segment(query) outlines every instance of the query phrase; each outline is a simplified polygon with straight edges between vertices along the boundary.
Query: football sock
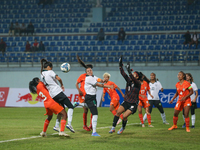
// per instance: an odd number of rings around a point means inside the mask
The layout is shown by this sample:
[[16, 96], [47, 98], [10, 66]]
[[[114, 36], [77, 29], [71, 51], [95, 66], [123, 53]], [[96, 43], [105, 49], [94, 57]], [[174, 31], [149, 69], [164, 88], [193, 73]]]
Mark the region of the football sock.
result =
[[176, 125], [177, 125], [178, 117], [175, 117], [174, 115], [173, 120], [173, 124]]
[[114, 116], [113, 123], [113, 127], [116, 127], [117, 122], [119, 119], [119, 117], [118, 116]]
[[97, 123], [98, 115], [93, 115], [92, 119], [92, 123], [93, 133], [97, 132], [96, 131], [96, 129]]
[[195, 114], [191, 115], [192, 126], [196, 125], [195, 124]]
[[189, 127], [190, 120], [189, 117], [187, 118], [185, 118], [186, 127]]
[[58, 114], [57, 117], [55, 125], [56, 128], [59, 128], [61, 118], [61, 114]]
[[86, 126], [87, 122], [87, 113], [83, 113], [83, 125]]
[[147, 114], [145, 113], [143, 117], [143, 121], [145, 122], [147, 118]]
[[67, 115], [68, 113], [68, 124], [71, 125], [73, 114], [73, 109], [71, 108], [69, 108], [68, 111]]
[[116, 110], [113, 110], [112, 113], [115, 117], [116, 114]]
[[147, 114], [147, 118], [149, 126], [151, 123], [151, 115], [149, 114]]
[[123, 121], [123, 114], [121, 114], [120, 117]]
[[61, 126], [60, 131], [63, 132], [65, 128], [66, 122], [66, 120], [61, 120]]
[[138, 114], [140, 119], [141, 123], [144, 124], [143, 117], [143, 115], [142, 114]]
[[164, 123], [165, 121], [166, 123], [166, 118], [165, 113], [161, 113], [161, 117]]
[[46, 132], [50, 121], [46, 119], [44, 123], [43, 132]]
[[91, 112], [90, 119], [90, 126], [92, 123], [92, 116], [93, 116]]
[[127, 123], [127, 120], [123, 120], [122, 122], [122, 126], [124, 130]]

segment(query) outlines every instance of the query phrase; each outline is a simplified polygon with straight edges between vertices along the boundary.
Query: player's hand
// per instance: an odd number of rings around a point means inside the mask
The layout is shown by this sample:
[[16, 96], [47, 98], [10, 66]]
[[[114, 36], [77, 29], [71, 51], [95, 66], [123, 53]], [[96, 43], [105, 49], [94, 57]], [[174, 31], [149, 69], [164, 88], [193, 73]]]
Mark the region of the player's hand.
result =
[[191, 101], [195, 103], [196, 101], [196, 99], [194, 99]]
[[104, 103], [105, 100], [102, 96], [102, 100]]
[[64, 92], [65, 90], [64, 86], [61, 86], [61, 88]]
[[179, 101], [185, 101], [186, 99], [186, 97], [184, 97]]
[[147, 96], [145, 95], [139, 95], [143, 98], [147, 98]]
[[153, 95], [149, 95], [153, 98], [155, 97]]
[[126, 66], [126, 68], [129, 74], [132, 74], [130, 67], [130, 62], [128, 62]]
[[119, 59], [119, 67], [122, 67], [123, 66], [122, 59], [122, 54]]
[[169, 104], [172, 104], [173, 102], [173, 100], [169, 101]]
[[79, 94], [81, 96], [83, 96], [83, 93], [80, 89]]

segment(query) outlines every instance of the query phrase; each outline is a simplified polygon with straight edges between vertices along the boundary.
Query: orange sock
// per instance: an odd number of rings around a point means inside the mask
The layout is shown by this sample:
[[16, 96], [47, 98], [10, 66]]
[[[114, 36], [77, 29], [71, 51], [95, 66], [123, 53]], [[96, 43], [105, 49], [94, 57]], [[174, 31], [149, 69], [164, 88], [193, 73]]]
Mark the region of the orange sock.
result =
[[138, 114], [140, 119], [141, 123], [144, 124], [143, 117], [143, 115], [142, 114]]
[[123, 114], [121, 114], [120, 117], [123, 121]]
[[188, 117], [189, 118], [185, 118], [186, 127], [189, 127], [190, 122], [190, 118]]
[[148, 124], [151, 125], [151, 116], [152, 115], [148, 114], [147, 115]]
[[116, 114], [116, 110], [113, 110], [112, 113], [115, 117]]
[[178, 117], [175, 117], [174, 115], [173, 120], [173, 124], [176, 125], [177, 125]]
[[83, 113], [83, 125], [86, 126], [87, 124], [87, 113]]
[[61, 126], [60, 131], [63, 132], [65, 128], [66, 122], [66, 120], [61, 120]]
[[44, 124], [43, 131], [44, 132], [46, 132], [50, 121], [46, 119]]

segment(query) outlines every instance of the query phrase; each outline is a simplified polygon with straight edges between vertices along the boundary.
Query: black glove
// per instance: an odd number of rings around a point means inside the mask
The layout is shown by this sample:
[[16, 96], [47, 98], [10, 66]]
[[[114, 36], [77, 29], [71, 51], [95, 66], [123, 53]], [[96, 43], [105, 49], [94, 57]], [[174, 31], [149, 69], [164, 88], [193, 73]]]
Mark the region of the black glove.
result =
[[120, 56], [119, 61], [119, 67], [122, 67], [123, 65], [122, 60], [122, 56]]
[[132, 74], [131, 70], [132, 71], [130, 68], [130, 62], [128, 62], [126, 66], [126, 68], [129, 74]]

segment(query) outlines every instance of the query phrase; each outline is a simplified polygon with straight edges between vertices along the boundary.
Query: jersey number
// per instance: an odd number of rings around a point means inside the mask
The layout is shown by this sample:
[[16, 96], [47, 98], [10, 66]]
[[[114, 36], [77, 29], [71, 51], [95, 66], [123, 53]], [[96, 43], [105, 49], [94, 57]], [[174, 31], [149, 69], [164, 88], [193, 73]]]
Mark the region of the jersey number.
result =
[[48, 98], [41, 92], [39, 92], [39, 96], [40, 96], [45, 99], [42, 100], [44, 101]]

